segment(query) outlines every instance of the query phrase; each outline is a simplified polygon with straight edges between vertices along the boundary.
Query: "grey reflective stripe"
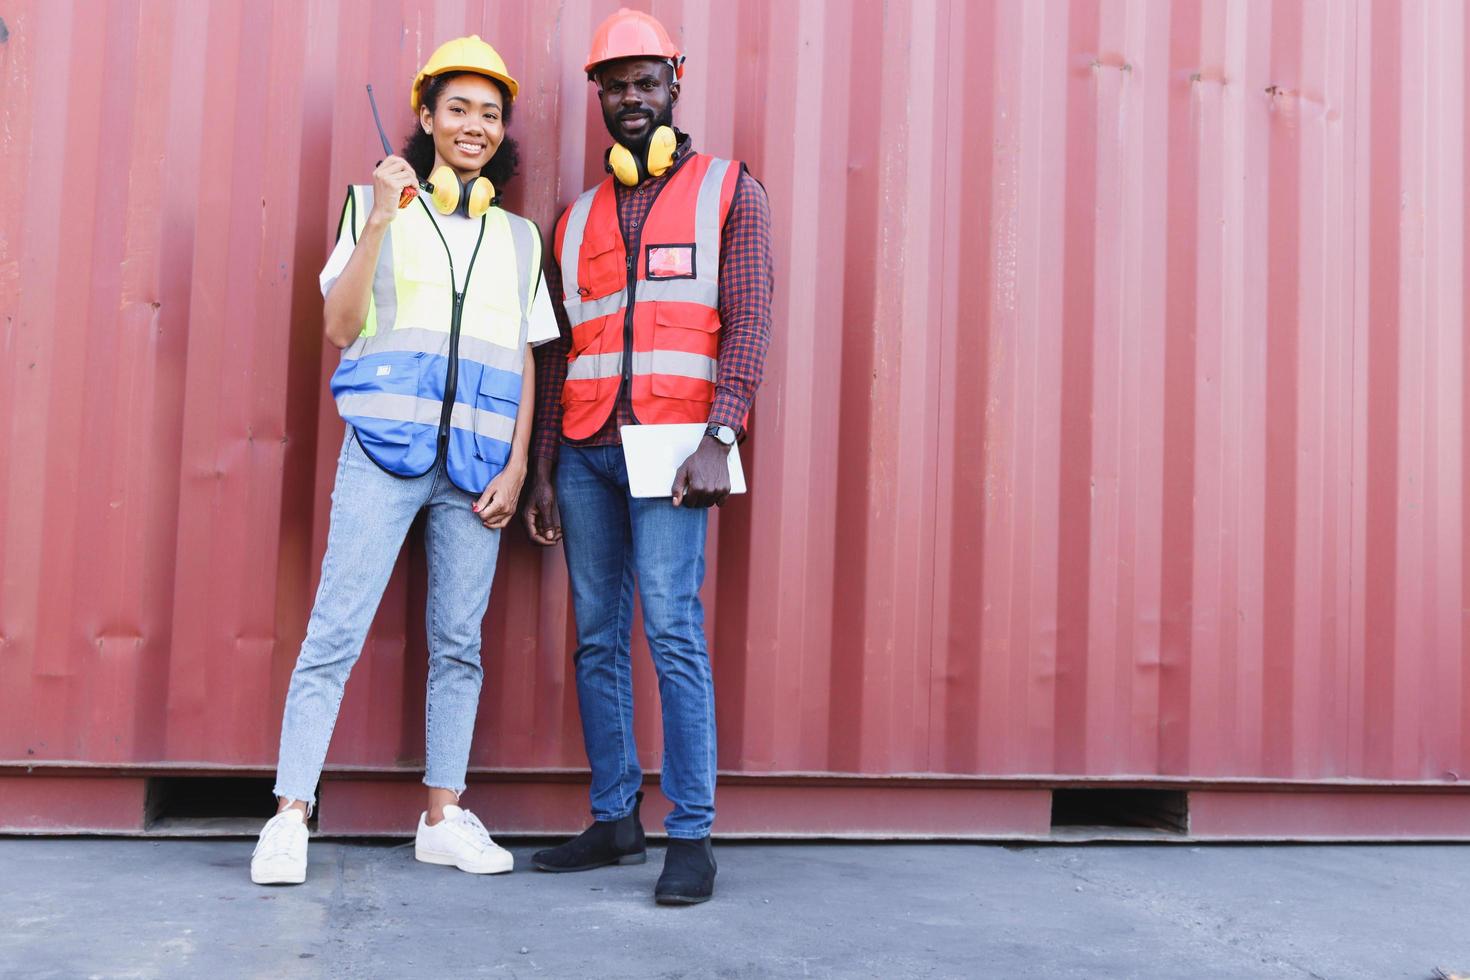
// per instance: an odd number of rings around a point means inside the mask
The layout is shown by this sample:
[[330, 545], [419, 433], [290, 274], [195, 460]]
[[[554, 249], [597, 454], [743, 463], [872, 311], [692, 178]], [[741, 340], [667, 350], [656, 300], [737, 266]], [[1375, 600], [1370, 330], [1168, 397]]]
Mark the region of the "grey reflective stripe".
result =
[[365, 226], [366, 221], [371, 211], [374, 200], [374, 189], [372, 185], [352, 185], [351, 189], [354, 195], [354, 219], [353, 238], [355, 244]]
[[[371, 288], [377, 335], [391, 331], [396, 321], [397, 293], [393, 267], [393, 246], [391, 233], [384, 236]], [[352, 226], [351, 231], [355, 247], [373, 205], [374, 195], [372, 186], [350, 185], [349, 189]], [[344, 353], [343, 357], [361, 356], [364, 343], [372, 339], [361, 334]], [[335, 278], [328, 288], [335, 285]]]
[[532, 275], [534, 242], [530, 222], [516, 215], [507, 213], [516, 256], [521, 317], [518, 351], [525, 345], [528, 334], [530, 305], [531, 307], [530, 283]]
[[372, 290], [376, 314], [376, 334], [380, 336], [393, 331], [396, 323], [397, 297], [397, 288], [394, 270], [394, 250], [393, 235], [389, 233], [384, 235], [377, 265], [374, 271]]
[[513, 441], [515, 423], [515, 419], [506, 416], [476, 408], [464, 403], [456, 402], [452, 409], [450, 423], [452, 427], [472, 432], [476, 435], [508, 443]]
[[[372, 296], [376, 317], [376, 335], [392, 332], [396, 319], [397, 293], [394, 275], [393, 238], [391, 231], [383, 239], [374, 273], [372, 285]], [[374, 188], [370, 185], [355, 185], [352, 189], [355, 196], [355, 211], [354, 244], [358, 238], [372, 209], [374, 198]], [[372, 339], [359, 336], [359, 342]], [[355, 342], [349, 350], [358, 347]]]
[[589, 380], [599, 378], [618, 377], [622, 370], [622, 352], [604, 354], [585, 354], [578, 357], [569, 366], [566, 381]]
[[[633, 352], [633, 373], [641, 375], [658, 374], [694, 378], [714, 383], [717, 376], [717, 360], [706, 356], [682, 351], [657, 350], [649, 352]], [[573, 381], [618, 377], [622, 370], [622, 353], [605, 353], [583, 355], [575, 359], [569, 367], [566, 380]]]
[[374, 271], [372, 287], [372, 298], [376, 327], [372, 336], [362, 332], [342, 354], [343, 359], [355, 359], [379, 349], [422, 349], [413, 347], [403, 347], [379, 348], [380, 344], [393, 335], [396, 322], [397, 298], [397, 289], [393, 266], [393, 243], [391, 231], [383, 237], [378, 263]]
[[[344, 360], [355, 360], [367, 355], [388, 352], [424, 352], [431, 355], [448, 356], [449, 333], [419, 328], [403, 328], [388, 333], [360, 339], [344, 351], [342, 356]], [[459, 345], [459, 355], [463, 358], [516, 374], [520, 374], [524, 363], [522, 353], [479, 338], [461, 335]]]
[[340, 414], [344, 417], [376, 418], [391, 421], [415, 423], [437, 427], [440, 421], [442, 409], [442, 401], [420, 398], [416, 396], [376, 392], [345, 393], [336, 399]]
[[[698, 193], [695, 214], [695, 233], [698, 281], [707, 284], [712, 288], [717, 287], [721, 228], [720, 211], [721, 187], [732, 161], [714, 158], [702, 180]], [[705, 305], [716, 305], [713, 301]]]
[[676, 279], [672, 280], [646, 280], [638, 282], [636, 297], [639, 302], [653, 301], [680, 302], [701, 305], [713, 309], [718, 309], [718, 282], [699, 279]]
[[633, 374], [656, 374], [694, 378], [714, 383], [717, 376], [717, 361], [706, 356], [682, 351], [656, 350], [649, 352], [635, 352], [633, 356]]
[[357, 216], [363, 224], [356, 227], [360, 231], [368, 225], [368, 216], [372, 211], [372, 184], [359, 184], [356, 189], [360, 191], [356, 196], [362, 198], [357, 205]]
[[577, 279], [578, 269], [577, 257], [582, 246], [587, 220], [597, 188], [595, 187], [582, 193], [574, 203], [569, 214], [563, 237], [562, 247], [558, 259], [561, 268], [565, 297], [578, 295], [579, 284]]
[[570, 325], [574, 327], [595, 318], [615, 313], [623, 308], [626, 288], [621, 288], [617, 292], [604, 297], [583, 301], [565, 301], [564, 307]]
[[[346, 393], [336, 400], [341, 415], [345, 418], [372, 418], [390, 421], [413, 423], [437, 428], [441, 420], [442, 402], [406, 395], [379, 393]], [[510, 443], [514, 434], [515, 419], [473, 407], [456, 401], [451, 412], [451, 426]]]

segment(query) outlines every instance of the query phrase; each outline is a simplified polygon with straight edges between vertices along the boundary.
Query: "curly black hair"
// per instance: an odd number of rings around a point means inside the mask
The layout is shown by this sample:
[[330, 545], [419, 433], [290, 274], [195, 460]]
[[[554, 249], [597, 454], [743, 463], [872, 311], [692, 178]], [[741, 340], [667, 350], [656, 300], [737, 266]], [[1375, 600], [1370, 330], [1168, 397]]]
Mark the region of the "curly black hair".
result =
[[[402, 148], [401, 155], [412, 166], [421, 182], [428, 180], [434, 168], [435, 150], [433, 139], [416, 120], [413, 128]], [[492, 182], [498, 195], [502, 194], [504, 188], [518, 171], [519, 156], [516, 141], [507, 134], [494, 154], [480, 173]], [[463, 74], [475, 74], [468, 72], [450, 72], [428, 78], [421, 92], [421, 102], [432, 112], [436, 111], [438, 98], [449, 81]], [[490, 78], [502, 93], [502, 118], [507, 130], [512, 120], [513, 99], [507, 87], [497, 79]]]

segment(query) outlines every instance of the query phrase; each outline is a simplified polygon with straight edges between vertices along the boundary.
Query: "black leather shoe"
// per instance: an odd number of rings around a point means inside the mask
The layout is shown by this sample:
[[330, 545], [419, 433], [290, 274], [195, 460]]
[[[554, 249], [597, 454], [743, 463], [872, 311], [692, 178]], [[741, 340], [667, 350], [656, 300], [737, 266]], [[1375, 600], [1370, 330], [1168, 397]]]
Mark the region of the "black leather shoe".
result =
[[640, 790], [636, 795], [632, 813], [618, 821], [598, 821], [574, 839], [556, 847], [536, 852], [532, 858], [532, 865], [538, 870], [557, 873], [582, 871], [610, 865], [634, 865], [646, 862], [646, 841], [639, 815], [643, 794]]
[[708, 901], [712, 896], [717, 868], [709, 836], [698, 840], [670, 838], [663, 869], [655, 889], [655, 900], [660, 905], [691, 905]]

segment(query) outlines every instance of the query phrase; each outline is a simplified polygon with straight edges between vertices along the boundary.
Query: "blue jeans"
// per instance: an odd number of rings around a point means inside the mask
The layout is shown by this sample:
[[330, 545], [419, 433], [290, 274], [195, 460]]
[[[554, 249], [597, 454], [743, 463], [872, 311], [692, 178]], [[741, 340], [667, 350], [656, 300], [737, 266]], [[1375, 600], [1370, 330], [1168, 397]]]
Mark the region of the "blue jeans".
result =
[[668, 498], [631, 498], [622, 447], [562, 447], [559, 452], [556, 486], [577, 627], [576, 676], [585, 747], [592, 773], [591, 804], [595, 820], [617, 820], [631, 813], [642, 778], [634, 740], [631, 650], [634, 583], [639, 587], [646, 635], [657, 673], [662, 711], [664, 751], [660, 788], [674, 806], [664, 825], [670, 837], [696, 839], [709, 835], [714, 818], [716, 747], [713, 682], [703, 629], [703, 612], [699, 591], [703, 581], [707, 509], [675, 508]]
[[427, 507], [426, 544], [428, 570], [427, 633], [429, 652], [426, 710], [426, 785], [462, 793], [483, 675], [480, 657], [481, 627], [497, 562], [500, 532], [486, 529], [470, 508], [476, 498], [454, 487], [441, 462], [432, 473], [408, 480], [387, 473], [365, 455], [349, 427], [341, 450], [332, 498], [329, 534], [319, 588], [285, 702], [275, 794], [312, 804], [348, 675], [357, 659], [408, 530], [417, 513]]

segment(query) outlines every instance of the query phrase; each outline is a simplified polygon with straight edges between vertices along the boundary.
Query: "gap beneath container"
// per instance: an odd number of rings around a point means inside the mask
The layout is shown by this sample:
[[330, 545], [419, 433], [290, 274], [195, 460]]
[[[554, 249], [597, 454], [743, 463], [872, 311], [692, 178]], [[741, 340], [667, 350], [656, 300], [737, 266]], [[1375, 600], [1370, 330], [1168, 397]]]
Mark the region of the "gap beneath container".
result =
[[1181, 790], [1123, 788], [1058, 788], [1052, 792], [1051, 829], [1054, 839], [1063, 840], [1108, 836], [1113, 839], [1136, 839], [1142, 840], [1186, 836], [1189, 831], [1189, 794]]
[[[228, 776], [161, 776], [148, 779], [145, 819], [146, 833], [164, 836], [227, 835], [255, 835], [276, 810], [272, 778]], [[315, 810], [307, 825], [316, 830]]]

